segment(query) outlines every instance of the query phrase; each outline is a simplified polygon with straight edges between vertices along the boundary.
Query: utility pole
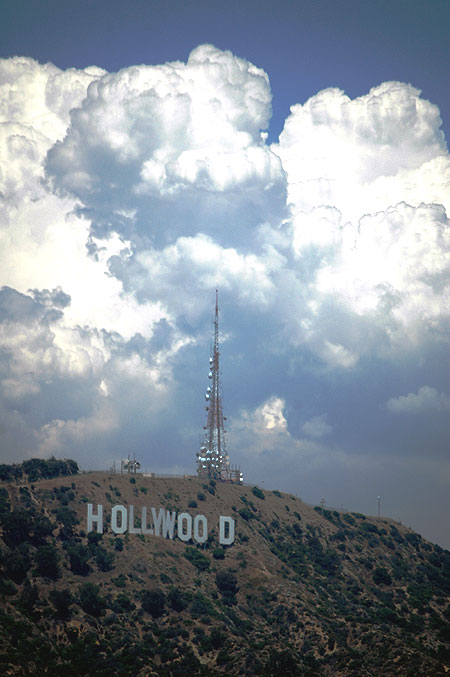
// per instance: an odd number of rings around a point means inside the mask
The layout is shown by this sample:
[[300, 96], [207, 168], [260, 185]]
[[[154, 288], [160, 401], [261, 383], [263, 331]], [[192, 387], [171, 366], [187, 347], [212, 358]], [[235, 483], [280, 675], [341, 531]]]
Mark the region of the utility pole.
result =
[[378, 517], [380, 517], [380, 505], [381, 497], [379, 496], [377, 497], [378, 507]]

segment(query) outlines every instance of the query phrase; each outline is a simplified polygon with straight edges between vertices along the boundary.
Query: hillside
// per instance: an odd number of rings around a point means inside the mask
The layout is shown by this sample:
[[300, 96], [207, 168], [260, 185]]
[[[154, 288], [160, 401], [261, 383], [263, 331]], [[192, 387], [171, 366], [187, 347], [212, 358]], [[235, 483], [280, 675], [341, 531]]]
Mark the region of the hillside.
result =
[[[1, 537], [1, 625], [0, 672], [9, 675], [334, 675], [393, 675], [436, 676], [450, 672], [450, 553], [391, 520], [311, 508], [295, 496], [244, 486], [203, 482], [195, 478], [159, 479], [92, 473], [17, 483], [0, 483]], [[140, 529], [143, 505], [151, 516], [151, 507], [208, 518], [208, 537], [206, 543], [184, 542], [177, 535], [172, 539], [138, 533], [115, 534], [111, 529], [111, 510], [114, 505], [134, 506], [134, 529]], [[219, 518], [222, 514], [235, 519], [235, 542], [228, 546], [219, 545]], [[87, 505], [103, 505], [104, 533], [87, 532]]]

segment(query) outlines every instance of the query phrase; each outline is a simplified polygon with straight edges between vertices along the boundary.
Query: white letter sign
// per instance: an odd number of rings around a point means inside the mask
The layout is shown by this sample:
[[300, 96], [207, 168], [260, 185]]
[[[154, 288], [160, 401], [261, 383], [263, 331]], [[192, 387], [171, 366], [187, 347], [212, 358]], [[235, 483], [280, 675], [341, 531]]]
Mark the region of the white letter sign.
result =
[[219, 521], [219, 543], [223, 545], [230, 545], [234, 542], [235, 538], [235, 523], [233, 518], [225, 516], [220, 516]]

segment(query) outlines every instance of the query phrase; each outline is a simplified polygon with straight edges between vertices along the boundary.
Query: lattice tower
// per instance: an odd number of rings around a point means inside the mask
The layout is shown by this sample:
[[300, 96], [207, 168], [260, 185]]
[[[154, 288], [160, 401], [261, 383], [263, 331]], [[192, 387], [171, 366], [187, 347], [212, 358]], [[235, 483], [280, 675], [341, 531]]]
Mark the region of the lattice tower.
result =
[[231, 468], [226, 446], [224, 422], [227, 419], [223, 415], [220, 381], [219, 320], [218, 290], [216, 290], [216, 297], [214, 327], [214, 335], [212, 351], [209, 360], [209, 384], [205, 393], [207, 418], [204, 428], [205, 432], [203, 443], [197, 455], [197, 473], [199, 477], [223, 481], [242, 482], [242, 475], [239, 468]]

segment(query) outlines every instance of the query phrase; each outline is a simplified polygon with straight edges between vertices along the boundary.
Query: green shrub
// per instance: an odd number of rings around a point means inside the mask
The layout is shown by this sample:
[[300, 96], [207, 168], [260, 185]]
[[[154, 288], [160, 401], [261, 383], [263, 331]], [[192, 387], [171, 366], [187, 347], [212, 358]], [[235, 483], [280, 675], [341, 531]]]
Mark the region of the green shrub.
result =
[[404, 539], [397, 528], [393, 525], [390, 525], [391, 535], [391, 536], [397, 543], [401, 543], [404, 542]]
[[88, 562], [91, 557], [91, 552], [89, 548], [79, 543], [73, 543], [68, 546], [67, 550], [69, 557], [71, 571], [75, 574], [85, 576], [89, 573], [91, 569]]
[[142, 604], [142, 608], [147, 612], [151, 614], [153, 618], [157, 618], [161, 616], [164, 612], [165, 600], [165, 596], [163, 592], [159, 589], [154, 589], [150, 590], [145, 590], [142, 594], [141, 598]]
[[256, 486], [255, 485], [252, 489], [252, 492], [254, 496], [262, 500], [266, 499], [265, 498], [265, 496], [262, 490]]
[[177, 588], [172, 588], [169, 592], [167, 596], [168, 601], [172, 609], [179, 612], [183, 611], [187, 606], [187, 602], [182, 592]]
[[10, 580], [6, 580], [2, 577], [0, 577], [0, 595], [8, 596], [12, 596], [16, 594], [17, 590], [17, 589], [14, 584]]
[[65, 506], [62, 506], [55, 511], [55, 516], [58, 522], [62, 523], [66, 528], [71, 529], [75, 526], [79, 524], [79, 520], [75, 511]]
[[109, 552], [104, 548], [98, 545], [95, 552], [95, 560], [98, 567], [100, 571], [105, 572], [109, 571], [114, 568], [114, 554], [111, 552]]
[[136, 606], [129, 598], [125, 593], [120, 593], [114, 600], [110, 608], [116, 613], [128, 613], [135, 610]]
[[218, 628], [213, 628], [210, 634], [210, 641], [213, 648], [217, 650], [221, 648], [225, 644], [227, 637], [225, 633]]
[[191, 508], [197, 508], [198, 506], [197, 502], [193, 499], [191, 499], [188, 503], [188, 507]]
[[51, 590], [49, 596], [52, 603], [55, 608], [55, 616], [60, 619], [65, 620], [69, 618], [71, 614], [70, 608], [74, 601], [69, 589], [66, 588], [62, 590]]
[[10, 510], [9, 496], [8, 491], [4, 488], [0, 488], [0, 513], [7, 512], [11, 511]]
[[34, 557], [37, 567], [36, 571], [41, 576], [55, 580], [59, 577], [60, 573], [58, 564], [59, 560], [59, 556], [55, 547], [51, 545], [45, 545], [38, 547]]
[[95, 617], [99, 617], [104, 611], [106, 604], [105, 599], [99, 595], [99, 586], [89, 582], [85, 582], [79, 589], [79, 602], [82, 609], [87, 613]]
[[246, 521], [248, 521], [253, 518], [253, 515], [251, 511], [246, 507], [239, 509], [238, 514]]
[[94, 553], [96, 548], [101, 540], [103, 539], [103, 534], [92, 531], [90, 532], [89, 532], [87, 537], [88, 543], [92, 552]]
[[114, 549], [119, 552], [123, 551], [124, 546], [123, 541], [120, 537], [118, 537], [114, 539]]
[[207, 571], [210, 567], [210, 562], [208, 558], [199, 550], [193, 547], [186, 547], [184, 555], [199, 571]]
[[32, 526], [32, 534], [31, 541], [36, 545], [41, 545], [45, 544], [45, 539], [52, 535], [53, 530], [55, 526], [46, 516], [40, 515], [33, 520]]
[[0, 524], [3, 529], [3, 539], [8, 546], [15, 546], [28, 540], [32, 523], [32, 517], [29, 511], [19, 508], [9, 512], [5, 512], [0, 515]]
[[126, 577], [122, 572], [121, 574], [115, 578], [111, 579], [114, 584], [119, 588], [125, 588], [126, 586]]
[[431, 586], [427, 584], [419, 583], [412, 583], [407, 586], [407, 591], [410, 597], [411, 605], [420, 610], [424, 608], [429, 602], [433, 597], [433, 592]]
[[392, 581], [391, 577], [389, 573], [386, 568], [382, 567], [377, 567], [373, 572], [372, 576], [373, 580], [376, 585], [391, 585]]
[[215, 611], [213, 606], [211, 602], [201, 593], [197, 593], [194, 598], [190, 606], [190, 610], [192, 617], [196, 619], [205, 616], [214, 615]]
[[30, 559], [28, 553], [28, 545], [24, 543], [6, 553], [2, 558], [2, 562], [5, 568], [5, 572], [8, 577], [16, 583], [21, 584], [25, 578], [30, 567]]
[[25, 611], [29, 613], [33, 613], [36, 604], [39, 599], [39, 594], [38, 589], [36, 585], [31, 585], [27, 579], [23, 586], [21, 594], [18, 601], [20, 607]]
[[279, 651], [272, 648], [269, 658], [264, 667], [264, 674], [269, 675], [282, 675], [285, 677], [293, 677], [298, 675], [305, 674], [303, 670], [301, 661], [297, 659], [294, 653], [291, 649], [286, 649]]
[[397, 615], [394, 610], [388, 607], [382, 607], [377, 610], [377, 616], [380, 621], [384, 623], [389, 623], [398, 624], [400, 623], [400, 619]]
[[225, 603], [232, 605], [236, 604], [236, 598], [235, 596], [239, 589], [237, 585], [237, 578], [235, 573], [231, 568], [226, 570], [219, 570], [216, 574], [216, 585], [223, 597]]

